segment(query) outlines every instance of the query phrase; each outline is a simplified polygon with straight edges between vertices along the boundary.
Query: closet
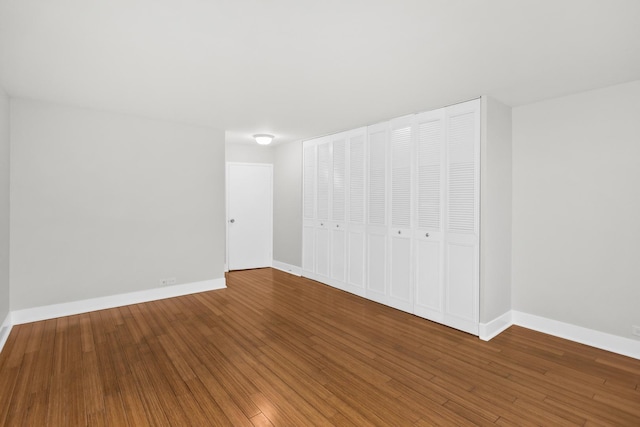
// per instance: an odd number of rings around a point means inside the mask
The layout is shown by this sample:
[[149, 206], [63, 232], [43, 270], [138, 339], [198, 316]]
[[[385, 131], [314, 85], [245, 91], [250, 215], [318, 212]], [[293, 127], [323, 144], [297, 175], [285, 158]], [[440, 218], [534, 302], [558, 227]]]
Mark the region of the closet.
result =
[[477, 335], [479, 331], [479, 309], [480, 261], [479, 252], [481, 103], [478, 99], [428, 112], [401, 117], [382, 123], [303, 142], [303, 276], [431, 320]]

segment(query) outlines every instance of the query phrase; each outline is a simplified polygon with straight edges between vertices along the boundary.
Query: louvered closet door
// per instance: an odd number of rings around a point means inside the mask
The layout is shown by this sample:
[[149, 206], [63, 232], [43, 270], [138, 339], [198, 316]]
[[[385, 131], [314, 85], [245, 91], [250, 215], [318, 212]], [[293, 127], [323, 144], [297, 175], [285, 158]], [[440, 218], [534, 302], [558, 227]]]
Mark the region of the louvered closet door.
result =
[[479, 310], [479, 191], [480, 127], [480, 100], [476, 100], [446, 108], [447, 186], [445, 256], [445, 324], [478, 335]]
[[317, 144], [317, 188], [316, 186], [317, 216], [315, 234], [315, 273], [319, 276], [319, 280], [326, 282], [330, 274], [330, 240], [329, 225], [331, 206], [332, 178], [332, 162], [331, 141], [327, 138], [321, 138]]
[[316, 140], [303, 141], [303, 225], [302, 236], [303, 240], [302, 249], [302, 269], [304, 277], [312, 277], [315, 273], [315, 239], [316, 217], [316, 185], [317, 171]]
[[346, 264], [347, 255], [346, 228], [346, 224], [347, 168], [347, 139], [348, 135], [347, 132], [330, 136], [332, 162], [331, 160], [332, 173], [331, 188], [331, 207], [329, 227], [331, 249], [330, 250], [330, 269], [331, 285], [342, 289], [346, 280], [347, 269]]
[[415, 117], [416, 147], [415, 163], [416, 169], [415, 213], [416, 217], [414, 232], [415, 287], [414, 314], [438, 322], [444, 322], [444, 235], [443, 231], [445, 183], [445, 109], [439, 109], [434, 111], [420, 114]]
[[390, 124], [390, 153], [391, 157], [390, 168], [391, 187], [389, 241], [389, 306], [413, 313], [411, 258], [411, 245], [412, 169], [413, 125], [413, 116], [409, 116], [392, 120]]
[[388, 305], [387, 276], [387, 207], [388, 201], [387, 178], [387, 154], [389, 134], [388, 122], [368, 127], [367, 147], [368, 185], [367, 234], [367, 279], [366, 296], [370, 299]]
[[349, 132], [347, 147], [348, 178], [347, 211], [347, 277], [345, 289], [359, 295], [364, 295], [365, 281], [366, 231], [365, 227], [366, 209], [366, 199], [365, 195], [366, 187], [366, 127]]

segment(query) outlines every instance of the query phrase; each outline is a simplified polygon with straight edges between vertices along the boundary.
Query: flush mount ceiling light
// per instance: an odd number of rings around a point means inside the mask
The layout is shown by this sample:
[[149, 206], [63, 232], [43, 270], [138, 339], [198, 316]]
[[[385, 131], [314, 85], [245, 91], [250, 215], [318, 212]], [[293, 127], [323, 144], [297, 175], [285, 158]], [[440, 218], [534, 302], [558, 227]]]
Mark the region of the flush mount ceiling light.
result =
[[269, 134], [255, 134], [253, 136], [257, 143], [261, 145], [267, 145], [271, 143], [274, 138], [274, 136]]

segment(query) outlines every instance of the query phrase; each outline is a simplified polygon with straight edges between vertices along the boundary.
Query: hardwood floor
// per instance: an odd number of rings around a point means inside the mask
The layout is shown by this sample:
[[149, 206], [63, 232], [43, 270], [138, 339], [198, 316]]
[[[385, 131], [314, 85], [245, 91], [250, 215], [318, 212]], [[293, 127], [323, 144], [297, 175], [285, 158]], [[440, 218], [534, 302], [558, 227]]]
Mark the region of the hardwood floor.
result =
[[228, 289], [33, 323], [14, 327], [0, 358], [0, 426], [68, 426], [85, 425], [132, 426], [155, 425], [302, 426], [319, 425], [362, 426], [495, 425], [615, 425], [640, 426], [640, 361], [513, 326], [489, 343], [469, 335], [316, 283], [270, 269], [234, 272], [227, 276]]

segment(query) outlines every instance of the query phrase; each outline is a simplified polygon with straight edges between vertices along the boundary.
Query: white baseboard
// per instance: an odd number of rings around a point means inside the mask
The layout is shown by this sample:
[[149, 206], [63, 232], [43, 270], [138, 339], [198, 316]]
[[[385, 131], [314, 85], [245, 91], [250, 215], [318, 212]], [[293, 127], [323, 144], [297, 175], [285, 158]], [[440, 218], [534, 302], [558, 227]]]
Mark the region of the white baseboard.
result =
[[14, 325], [78, 314], [151, 301], [226, 288], [226, 278], [215, 279], [165, 287], [90, 299], [18, 310], [12, 312], [11, 319]]
[[570, 324], [525, 313], [516, 311], [512, 311], [513, 324], [580, 343], [637, 359], [640, 359], [640, 341], [606, 333]]
[[509, 311], [487, 323], [481, 323], [479, 326], [479, 338], [487, 342], [508, 328], [513, 324], [512, 317], [512, 313], [513, 312]]
[[302, 273], [301, 267], [299, 267], [278, 261], [274, 260], [272, 262], [272, 267], [279, 270], [289, 273], [296, 276], [300, 277]]
[[1, 352], [8, 338], [11, 331], [13, 325], [12, 320], [12, 314], [10, 311], [0, 326], [0, 352]]
[[634, 358], [640, 360], [640, 340], [636, 340], [594, 330], [530, 314], [513, 310], [485, 324], [480, 324], [480, 331], [479, 338], [483, 340], [488, 341], [498, 335], [512, 325], [516, 325], [597, 348]]

